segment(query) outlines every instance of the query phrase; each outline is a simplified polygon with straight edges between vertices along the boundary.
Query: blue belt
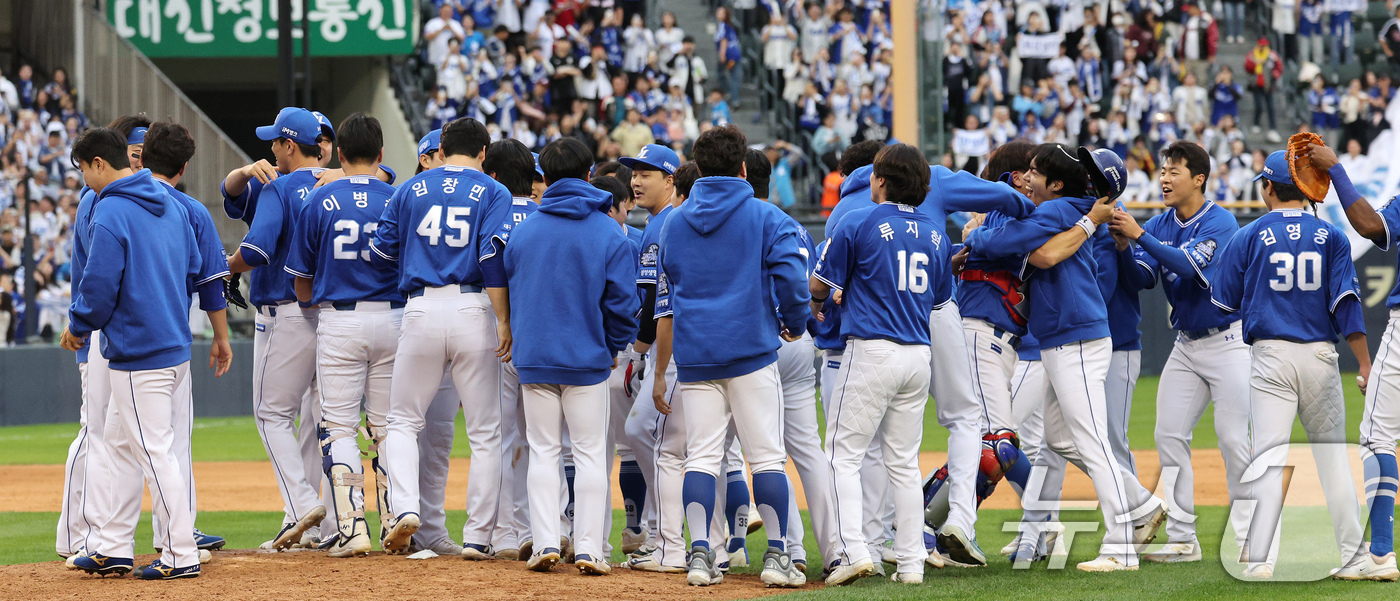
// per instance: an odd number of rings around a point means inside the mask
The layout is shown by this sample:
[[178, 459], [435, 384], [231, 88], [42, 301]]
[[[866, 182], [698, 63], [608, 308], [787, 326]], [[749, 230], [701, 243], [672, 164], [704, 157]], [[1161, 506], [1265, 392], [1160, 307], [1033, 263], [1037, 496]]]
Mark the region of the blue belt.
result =
[[995, 336], [1010, 344], [1013, 350], [1019, 350], [1021, 343], [1021, 336], [1016, 335], [999, 327], [993, 326], [993, 332]]
[[[332, 308], [338, 311], [355, 311], [358, 304], [357, 302], [332, 302]], [[404, 307], [405, 303], [401, 301], [389, 301], [390, 309], [400, 309]]]
[[1201, 330], [1180, 330], [1180, 334], [1189, 340], [1193, 341], [1208, 337], [1228, 330], [1230, 326], [1226, 326], [1218, 327]]
[[[462, 284], [458, 286], [462, 293], [480, 293], [484, 290], [481, 286], [468, 284]], [[424, 295], [425, 288], [420, 287], [409, 292], [408, 298], [412, 298], [419, 297]]]

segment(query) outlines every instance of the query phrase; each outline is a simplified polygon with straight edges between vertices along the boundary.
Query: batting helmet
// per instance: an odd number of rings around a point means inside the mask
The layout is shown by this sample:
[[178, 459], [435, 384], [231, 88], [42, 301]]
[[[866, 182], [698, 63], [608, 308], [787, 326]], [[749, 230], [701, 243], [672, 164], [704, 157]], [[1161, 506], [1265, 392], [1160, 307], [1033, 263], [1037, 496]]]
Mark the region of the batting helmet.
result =
[[1126, 170], [1123, 160], [1112, 151], [1107, 149], [1099, 149], [1091, 150], [1086, 147], [1080, 147], [1077, 152], [1079, 160], [1087, 170], [1091, 184], [1099, 197], [1108, 197], [1112, 200], [1116, 200], [1125, 190], [1126, 182]]

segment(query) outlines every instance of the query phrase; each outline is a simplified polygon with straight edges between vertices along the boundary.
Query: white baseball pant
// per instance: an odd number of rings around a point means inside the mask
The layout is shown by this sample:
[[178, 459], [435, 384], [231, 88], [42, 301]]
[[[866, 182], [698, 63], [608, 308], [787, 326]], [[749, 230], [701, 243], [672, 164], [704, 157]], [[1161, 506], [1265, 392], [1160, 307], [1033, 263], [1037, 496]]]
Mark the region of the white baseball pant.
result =
[[1093, 482], [1106, 527], [1099, 554], [1116, 558], [1128, 566], [1137, 565], [1138, 557], [1133, 542], [1133, 512], [1136, 501], [1151, 497], [1132, 474], [1122, 471], [1108, 444], [1107, 409], [1104, 384], [1112, 352], [1110, 339], [1106, 337], [1088, 341], [1081, 341], [1042, 350], [1042, 359], [1049, 384], [1045, 398], [1044, 421], [1046, 446], [1087, 473]]
[[[682, 567], [686, 565], [688, 548], [684, 534], [686, 517], [683, 499], [684, 472], [687, 468], [687, 415], [689, 407], [694, 406], [686, 392], [686, 385], [677, 382], [675, 362], [668, 365], [665, 376], [667, 384], [666, 400], [671, 410], [670, 415], [662, 415], [658, 410], [656, 451], [653, 461], [656, 467], [655, 487], [648, 490], [649, 504], [657, 504], [657, 549], [654, 554], [657, 563], [670, 567]], [[726, 487], [724, 454], [730, 445], [726, 444], [721, 452], [720, 476], [716, 476], [716, 503], [710, 526], [710, 548], [715, 551], [717, 564], [728, 560], [724, 507]], [[652, 390], [649, 381], [643, 385], [643, 390]]]
[[965, 533], [975, 533], [976, 511], [975, 481], [981, 454], [980, 410], [977, 398], [972, 389], [972, 374], [961, 317], [956, 302], [950, 302], [932, 311], [930, 318], [930, 339], [939, 342], [931, 348], [931, 379], [930, 388], [935, 402], [939, 424], [949, 431], [948, 446], [948, 458], [949, 514], [947, 523], [962, 528]]
[[[610, 401], [606, 448], [607, 482], [611, 482], [613, 463], [612, 459], [615, 455], [622, 461], [636, 461], [626, 430], [627, 419], [636, 396], [627, 394], [627, 370], [633, 351], [630, 343], [625, 350], [617, 354], [617, 367], [612, 370], [606, 382]], [[611, 509], [613, 490], [609, 484], [606, 491], [605, 533], [612, 532], [613, 516]], [[611, 554], [612, 546], [608, 536], [604, 536], [602, 541], [605, 557]], [[574, 495], [577, 501], [577, 489]], [[630, 511], [637, 511], [634, 506]], [[577, 470], [575, 476], [577, 482]]]
[[1358, 502], [1347, 456], [1345, 406], [1341, 381], [1337, 366], [1338, 354], [1329, 342], [1298, 343], [1280, 340], [1256, 340], [1252, 347], [1252, 364], [1250, 373], [1249, 424], [1252, 436], [1251, 461], [1264, 464], [1251, 466], [1251, 474], [1265, 466], [1279, 466], [1275, 469], [1265, 469], [1245, 487], [1247, 496], [1256, 500], [1255, 520], [1249, 525], [1249, 563], [1273, 562], [1270, 551], [1276, 549], [1275, 536], [1279, 530], [1283, 498], [1282, 468], [1285, 464], [1295, 415], [1300, 418], [1310, 443], [1339, 546], [1341, 565], [1347, 565], [1357, 555], [1362, 543], [1362, 529], [1358, 514]]
[[[305, 413], [305, 402], [311, 389], [316, 367], [316, 331], [319, 309], [301, 309], [293, 302], [274, 307], [259, 307], [254, 337], [253, 398], [255, 422], [272, 465], [284, 504], [284, 523], [295, 523], [306, 513], [320, 505], [320, 463], [307, 464], [304, 445], [308, 443], [315, 449], [315, 458], [320, 456], [314, 431], [320, 415]], [[299, 435], [296, 422], [300, 415], [303, 430]]]
[[482, 292], [464, 292], [456, 285], [429, 289], [407, 301], [395, 363], [388, 418], [388, 433], [380, 451], [390, 477], [390, 502], [397, 516], [420, 514], [418, 436], [426, 425], [426, 415], [445, 371], [450, 369], [463, 409], [472, 459], [466, 506], [468, 517], [463, 533], [463, 543], [489, 547], [497, 516], [498, 492], [501, 487], [501, 367], [494, 353], [497, 343], [495, 319], [489, 298]]
[[1129, 447], [1128, 430], [1133, 398], [1141, 367], [1141, 350], [1114, 350], [1112, 354], [1106, 380], [1106, 402], [1108, 414], [1108, 427], [1110, 447], [1122, 468], [1136, 474], [1136, 466], [1135, 459]]
[[100, 354], [100, 331], [93, 331], [90, 337], [88, 361], [79, 364], [83, 398], [80, 414], [80, 430], [69, 448], [65, 463], [64, 503], [57, 526], [56, 551], [62, 555], [72, 554], [85, 546], [93, 549], [96, 541], [90, 538], [94, 530], [100, 526], [111, 510], [104, 505], [109, 496], [99, 494], [110, 476], [111, 463], [99, 461], [89, 464], [88, 457], [105, 457], [110, 455], [103, 443], [107, 410], [110, 404], [110, 377], [107, 361]]
[[502, 418], [502, 480], [504, 484], [498, 494], [498, 515], [492, 536], [492, 549], [518, 549], [525, 540], [533, 540], [530, 531], [528, 492], [529, 447], [526, 443], [525, 428], [525, 414], [522, 398], [522, 388], [518, 380], [518, 375], [512, 362], [502, 364], [501, 380]]
[[1021, 447], [1033, 467], [1023, 494], [1023, 505], [1032, 505], [1023, 511], [1022, 521], [1033, 526], [1034, 530], [1022, 528], [1037, 536], [1047, 522], [1057, 519], [1067, 462], [1061, 455], [1053, 451], [1046, 445], [1045, 426], [1045, 396], [1049, 385], [1042, 360], [1018, 360], [1012, 380], [1012, 417], [1021, 440]]
[[961, 318], [962, 326], [969, 355], [970, 367], [974, 380], [972, 388], [978, 405], [981, 434], [986, 434], [1001, 429], [1016, 430], [1012, 417], [1011, 381], [1018, 358], [1015, 350], [1009, 342], [1011, 334], [1004, 332], [999, 335], [993, 325], [981, 319]]
[[420, 528], [413, 538], [421, 547], [430, 548], [444, 540], [451, 541], [451, 536], [446, 527], [445, 500], [451, 450], [454, 437], [456, 415], [460, 410], [461, 404], [449, 373], [444, 375], [438, 389], [425, 414], [425, 425], [418, 438], [420, 461], [419, 483], [420, 489]]
[[890, 341], [850, 339], [833, 394], [826, 444], [833, 494], [832, 500], [839, 526], [840, 555], [850, 565], [872, 558], [863, 536], [864, 514], [858, 474], [864, 456], [876, 432], [883, 432], [883, 458], [896, 510], [896, 531], [894, 547], [899, 571], [923, 574], [923, 563], [927, 555], [923, 542], [923, 508], [918, 454], [922, 438], [922, 417], [928, 398], [930, 371], [926, 368], [932, 353], [927, 345], [901, 345]]
[[[882, 432], [876, 431], [866, 451], [859, 472], [862, 496], [862, 505], [864, 513], [862, 531], [871, 557], [879, 557], [883, 544], [894, 539], [894, 503], [890, 488], [889, 476], [884, 464]], [[830, 403], [836, 390], [841, 367], [844, 363], [844, 351], [824, 351], [822, 374], [822, 401], [828, 429], [832, 423], [832, 409]], [[839, 534], [833, 527], [833, 538]], [[827, 559], [827, 566], [834, 559]]]
[[1392, 309], [1386, 330], [1381, 339], [1365, 396], [1365, 405], [1360, 426], [1360, 444], [1373, 453], [1395, 455], [1396, 440], [1400, 440], [1400, 338], [1395, 333], [1400, 327], [1400, 309]]
[[[656, 460], [658, 439], [661, 432], [662, 415], [656, 410], [651, 394], [654, 381], [655, 361], [654, 352], [646, 356], [646, 369], [640, 385], [640, 390], [628, 412], [625, 423], [625, 432], [647, 487], [645, 506], [638, 522], [651, 540], [659, 538], [658, 526], [657, 469]], [[672, 374], [670, 382], [675, 382]]]
[[[174, 405], [175, 391], [189, 375], [189, 361], [169, 368], [136, 371], [110, 370], [112, 395], [107, 417], [107, 446], [111, 453], [106, 459], [115, 465], [112, 473], [119, 474], [140, 470], [152, 498], [153, 513], [160, 516], [155, 521], [165, 532], [154, 537], [165, 544], [160, 559], [167, 566], [182, 568], [199, 564], [198, 553], [193, 536], [194, 527], [186, 481], [174, 449], [177, 429]], [[134, 557], [135, 520], [128, 525], [110, 520], [99, 529], [96, 552], [112, 557]], [[128, 503], [140, 504], [140, 490], [109, 486], [114, 493], [121, 492], [132, 498], [115, 500], [117, 505]]]
[[[376, 444], [385, 434], [390, 392], [403, 310], [391, 308], [389, 302], [358, 302], [353, 310], [336, 310], [329, 304], [323, 304], [319, 319], [317, 346], [317, 378], [321, 400], [322, 421], [326, 430], [331, 463], [348, 466], [353, 474], [364, 474], [357, 440], [362, 398], [369, 434]], [[341, 507], [336, 496], [331, 496], [337, 506], [332, 513], [339, 521], [338, 527], [345, 537], [351, 534], [346, 528], [356, 518], [362, 518], [365, 505], [364, 478], [361, 485], [350, 488], [350, 507]], [[388, 507], [378, 510], [392, 514]]]
[[[537, 541], [554, 541], [560, 538], [559, 519], [562, 509], [558, 492], [563, 486], [558, 466], [562, 457], [562, 429], [565, 422], [569, 424], [575, 469], [575, 517], [573, 521], [575, 553], [601, 559], [606, 530], [604, 514], [612, 511], [607, 505], [609, 487], [606, 449], [610, 404], [607, 381], [587, 386], [524, 384], [522, 398], [526, 416], [526, 436], [530, 450], [529, 489], [532, 537]], [[535, 554], [542, 552], [548, 545], [543, 542], [535, 546]]]
[[1190, 340], [1180, 334], [1163, 369], [1158, 387], [1155, 438], [1164, 476], [1174, 469], [1178, 470], [1174, 481], [1166, 480], [1169, 515], [1166, 528], [1169, 542], [1192, 543], [1196, 541], [1194, 518], [1194, 475], [1191, 463], [1191, 443], [1193, 430], [1210, 404], [1214, 403], [1215, 427], [1226, 470], [1227, 486], [1232, 503], [1230, 519], [1238, 546], [1244, 543], [1250, 519], [1244, 504], [1232, 501], [1244, 498], [1241, 477], [1249, 462], [1248, 400], [1250, 393], [1248, 379], [1239, 377], [1250, 370], [1249, 348], [1244, 344], [1240, 322], [1234, 322], [1225, 330], [1197, 340]]
[[[835, 534], [836, 524], [830, 499], [830, 473], [825, 463], [825, 456], [818, 430], [816, 410], [816, 372], [814, 364], [815, 349], [810, 334], [805, 334], [799, 341], [785, 342], [779, 350], [777, 363], [784, 404], [784, 446], [802, 482], [815, 538], [825, 566], [836, 558]], [[790, 505], [787, 546], [793, 560], [806, 560], [803, 528], [794, 490], [790, 487], [792, 501]]]

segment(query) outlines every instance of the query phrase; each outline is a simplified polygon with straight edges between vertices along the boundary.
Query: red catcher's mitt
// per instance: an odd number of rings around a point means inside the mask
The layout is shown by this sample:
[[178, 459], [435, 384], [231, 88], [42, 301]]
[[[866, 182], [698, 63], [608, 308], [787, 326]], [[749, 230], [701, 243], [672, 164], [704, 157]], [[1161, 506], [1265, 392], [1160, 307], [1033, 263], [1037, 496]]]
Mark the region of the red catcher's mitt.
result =
[[1313, 202], [1323, 202], [1329, 190], [1331, 182], [1330, 175], [1314, 166], [1309, 156], [1309, 148], [1311, 144], [1326, 145], [1321, 137], [1313, 133], [1297, 133], [1289, 138], [1286, 152], [1291, 180]]

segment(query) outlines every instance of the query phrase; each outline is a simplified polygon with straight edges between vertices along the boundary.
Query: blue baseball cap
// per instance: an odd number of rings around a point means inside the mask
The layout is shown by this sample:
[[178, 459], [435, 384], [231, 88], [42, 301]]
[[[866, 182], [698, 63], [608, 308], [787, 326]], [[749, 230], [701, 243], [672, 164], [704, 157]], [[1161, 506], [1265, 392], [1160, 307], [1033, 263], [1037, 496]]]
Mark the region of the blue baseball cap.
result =
[[532, 153], [535, 164], [535, 171], [538, 176], [542, 179], [544, 175], [543, 171], [539, 163], [539, 153]]
[[317, 145], [316, 139], [321, 133], [320, 123], [314, 114], [306, 109], [294, 107], [289, 107], [281, 109], [273, 125], [256, 127], [256, 134], [259, 139], [265, 141], [271, 141], [280, 138], [285, 138], [299, 144], [308, 145]]
[[679, 157], [674, 151], [665, 146], [657, 144], [648, 144], [639, 151], [636, 157], [624, 157], [618, 160], [622, 164], [633, 169], [643, 166], [661, 171], [669, 175], [673, 175], [675, 171], [680, 165]]
[[144, 127], [137, 127], [132, 129], [128, 136], [127, 141], [127, 145], [134, 145], [143, 144], [148, 128]]
[[325, 115], [318, 111], [310, 111], [316, 118], [320, 126], [321, 134], [326, 136], [329, 140], [334, 141], [336, 138], [336, 134], [332, 123]]
[[419, 156], [431, 153], [439, 149], [441, 137], [441, 129], [435, 129], [424, 136], [418, 143], [418, 152]]
[[1282, 184], [1293, 185], [1289, 168], [1289, 163], [1287, 159], [1287, 154], [1285, 150], [1279, 150], [1270, 154], [1266, 159], [1263, 171], [1256, 176], [1252, 181], [1257, 181], [1263, 178]]

